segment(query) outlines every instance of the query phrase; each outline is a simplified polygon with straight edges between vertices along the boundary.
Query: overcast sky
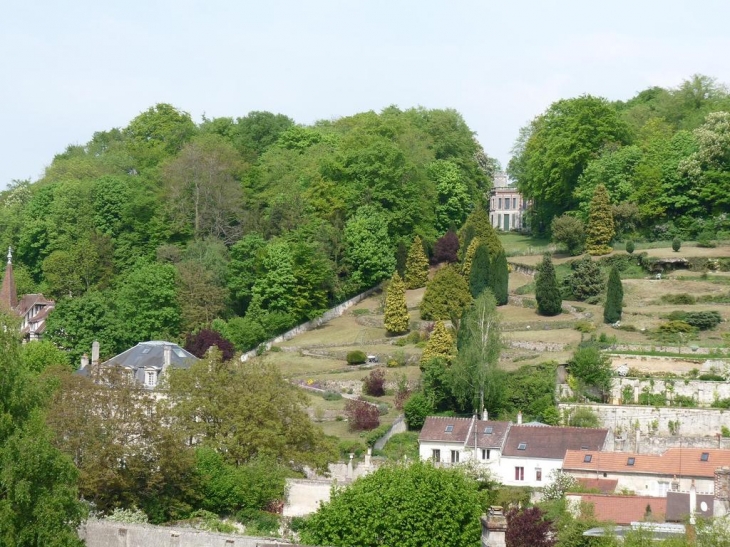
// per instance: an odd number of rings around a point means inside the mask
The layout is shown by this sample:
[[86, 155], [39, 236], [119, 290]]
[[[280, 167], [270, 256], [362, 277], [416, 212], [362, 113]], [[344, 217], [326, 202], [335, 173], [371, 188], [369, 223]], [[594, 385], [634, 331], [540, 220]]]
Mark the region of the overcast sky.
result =
[[454, 108], [461, 112], [488, 154], [506, 165], [518, 129], [556, 100], [588, 93], [623, 100], [652, 85], [674, 87], [697, 72], [730, 84], [730, 2], [725, 0], [663, 1], [615, 0], [611, 2], [531, 0], [353, 1], [148, 0], [102, 1], [3, 0], [0, 19], [0, 188], [14, 179], [38, 179], [53, 157], [70, 144], [85, 144], [95, 131], [125, 126], [135, 116], [158, 102], [167, 102], [191, 114], [197, 123], [203, 117], [242, 116], [255, 109], [283, 113], [304, 124], [394, 105], [401, 107]]

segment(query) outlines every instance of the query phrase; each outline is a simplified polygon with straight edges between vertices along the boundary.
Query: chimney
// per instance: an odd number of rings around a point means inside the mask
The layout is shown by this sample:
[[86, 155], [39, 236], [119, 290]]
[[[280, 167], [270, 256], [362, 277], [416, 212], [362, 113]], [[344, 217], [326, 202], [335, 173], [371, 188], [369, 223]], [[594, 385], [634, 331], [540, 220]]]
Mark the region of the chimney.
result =
[[95, 340], [92, 344], [92, 349], [91, 362], [92, 366], [95, 366], [99, 364], [99, 350], [100, 346], [98, 341]]
[[89, 364], [89, 358], [87, 354], [83, 354], [80, 361], [80, 366], [79, 370], [84, 370]]
[[368, 448], [367, 452], [365, 456], [365, 461], [364, 463], [365, 467], [369, 468], [371, 466], [372, 448]]
[[18, 304], [17, 291], [14, 279], [12, 263], [12, 248], [8, 248], [8, 259], [5, 272], [0, 289], [0, 306], [7, 312], [12, 312]]
[[482, 409], [482, 419], [483, 421], [487, 421], [488, 419], [488, 412], [486, 409]]
[[678, 492], [679, 490], [679, 482], [675, 474], [671, 483], [671, 490], [674, 492]]
[[520, 411], [518, 411], [517, 418], [517, 425], [521, 425], [522, 423], [522, 412]]
[[695, 516], [697, 501], [696, 492], [695, 481], [696, 480], [692, 479], [690, 488], [689, 497], [689, 503], [690, 505], [689, 512], [690, 517], [689, 521], [693, 526], [696, 522]]
[[165, 344], [163, 350], [164, 359], [163, 364], [163, 370], [165, 370], [170, 367], [171, 363], [172, 355], [172, 350], [171, 345], [167, 344]]

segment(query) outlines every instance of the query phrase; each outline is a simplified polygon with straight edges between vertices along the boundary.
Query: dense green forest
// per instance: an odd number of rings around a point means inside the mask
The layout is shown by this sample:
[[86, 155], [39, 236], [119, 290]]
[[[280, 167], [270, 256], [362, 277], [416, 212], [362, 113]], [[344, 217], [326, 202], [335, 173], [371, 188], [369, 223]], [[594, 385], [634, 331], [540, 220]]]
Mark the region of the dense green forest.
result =
[[314, 317], [333, 304], [389, 278], [417, 234], [430, 246], [451, 227], [459, 227], [488, 189], [497, 163], [485, 154], [461, 116], [453, 110], [400, 109], [393, 107], [302, 127], [284, 115], [253, 111], [244, 117], [205, 119], [198, 125], [187, 114], [167, 104], [158, 104], [133, 119], [126, 128], [96, 132], [87, 144], [70, 146], [55, 157], [38, 182], [16, 181], [0, 196], [0, 245], [15, 248], [15, 274], [19, 293], [42, 292], [58, 302], [48, 321], [47, 338], [70, 353], [75, 363], [97, 338], [104, 358], [146, 339], [183, 340], [187, 334], [212, 326], [242, 350], [250, 349], [273, 334]]
[[524, 195], [533, 200], [532, 226], [535, 231], [549, 232], [553, 218], [566, 213], [584, 222], [588, 219], [589, 207], [595, 188], [602, 183], [609, 192], [618, 239], [645, 238], [655, 240], [716, 238], [719, 232], [724, 240], [730, 236], [730, 220], [726, 217], [730, 208], [730, 94], [725, 86], [706, 76], [696, 75], [673, 89], [654, 87], [642, 91], [629, 100], [613, 102], [588, 95], [556, 102], [522, 129], [507, 170]]

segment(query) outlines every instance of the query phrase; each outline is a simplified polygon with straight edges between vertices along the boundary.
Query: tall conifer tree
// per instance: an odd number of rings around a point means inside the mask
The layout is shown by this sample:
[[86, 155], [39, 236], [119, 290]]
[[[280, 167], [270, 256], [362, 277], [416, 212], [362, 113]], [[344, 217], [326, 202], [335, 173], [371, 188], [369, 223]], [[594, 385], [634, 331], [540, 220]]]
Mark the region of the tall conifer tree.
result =
[[480, 244], [475, 251], [470, 270], [469, 278], [469, 288], [473, 298], [477, 298], [484, 290], [492, 285], [492, 281], [491, 262], [488, 249], [486, 245]]
[[462, 274], [467, 281], [469, 280], [471, 271], [472, 264], [477, 247], [479, 247], [480, 243], [478, 238], [473, 238], [470, 242], [465, 252], [462, 265]]
[[384, 325], [389, 334], [401, 334], [409, 331], [409, 317], [405, 297], [405, 285], [400, 275], [396, 272], [393, 276], [388, 286], [385, 305], [384, 318]]
[[491, 271], [492, 287], [498, 307], [508, 303], [508, 291], [509, 273], [507, 259], [505, 252], [503, 251], [495, 256], [491, 266]]
[[600, 183], [595, 189], [593, 197], [590, 206], [589, 219], [586, 231], [586, 247], [589, 254], [594, 255], [602, 255], [610, 253], [612, 249], [609, 245], [615, 234], [615, 229], [609, 194], [605, 186]]
[[552, 316], [560, 314], [562, 310], [562, 300], [554, 268], [549, 254], [545, 254], [537, 274], [536, 283], [536, 290], [537, 310], [539, 314], [547, 316]]
[[422, 354], [421, 363], [423, 365], [435, 358], [442, 358], [449, 364], [455, 355], [455, 342], [453, 336], [446, 327], [443, 321], [437, 321]]
[[416, 236], [409, 250], [406, 263], [405, 276], [405, 285], [407, 289], [417, 289], [425, 286], [428, 280], [429, 267], [428, 260], [424, 252], [421, 238]]
[[607, 288], [607, 294], [604, 306], [604, 321], [607, 323], [614, 323], [620, 320], [622, 315], [623, 297], [623, 289], [619, 271], [617, 267], [613, 266], [610, 271]]

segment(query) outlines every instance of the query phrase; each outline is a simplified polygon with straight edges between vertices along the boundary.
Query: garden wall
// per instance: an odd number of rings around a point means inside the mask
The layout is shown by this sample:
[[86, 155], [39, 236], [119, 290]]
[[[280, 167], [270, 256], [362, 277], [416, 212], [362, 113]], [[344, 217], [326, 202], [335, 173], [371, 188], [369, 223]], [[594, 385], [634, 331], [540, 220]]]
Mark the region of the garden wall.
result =
[[333, 319], [340, 316], [349, 308], [374, 294], [380, 290], [379, 286], [370, 289], [332, 308], [319, 317], [297, 326], [292, 329], [261, 344], [258, 348], [242, 354], [241, 359], [243, 362], [255, 356], [260, 352], [260, 348], [267, 350], [276, 344], [291, 339], [298, 335], [316, 328]]
[[588, 408], [597, 414], [601, 426], [610, 430], [606, 450], [619, 450], [646, 453], [660, 453], [670, 447], [681, 447], [730, 448], [730, 438], [718, 437], [723, 427], [730, 427], [730, 411], [702, 408], [655, 407], [632, 405], [612, 405], [559, 403], [561, 413], [569, 412], [577, 407]]
[[638, 403], [641, 393], [665, 395], [668, 407], [677, 396], [692, 398], [697, 406], [709, 407], [715, 400], [730, 398], [730, 383], [722, 381], [703, 381], [699, 380], [673, 379], [619, 378], [614, 381], [611, 393], [611, 398], [616, 403], [620, 401], [625, 389], [627, 394], [631, 392], [631, 402]]
[[87, 547], [256, 547], [270, 544], [277, 541], [265, 538], [245, 536], [220, 534], [193, 530], [180, 527], [168, 527], [138, 524], [128, 524], [98, 520], [90, 520], [80, 528], [79, 535], [86, 543]]

